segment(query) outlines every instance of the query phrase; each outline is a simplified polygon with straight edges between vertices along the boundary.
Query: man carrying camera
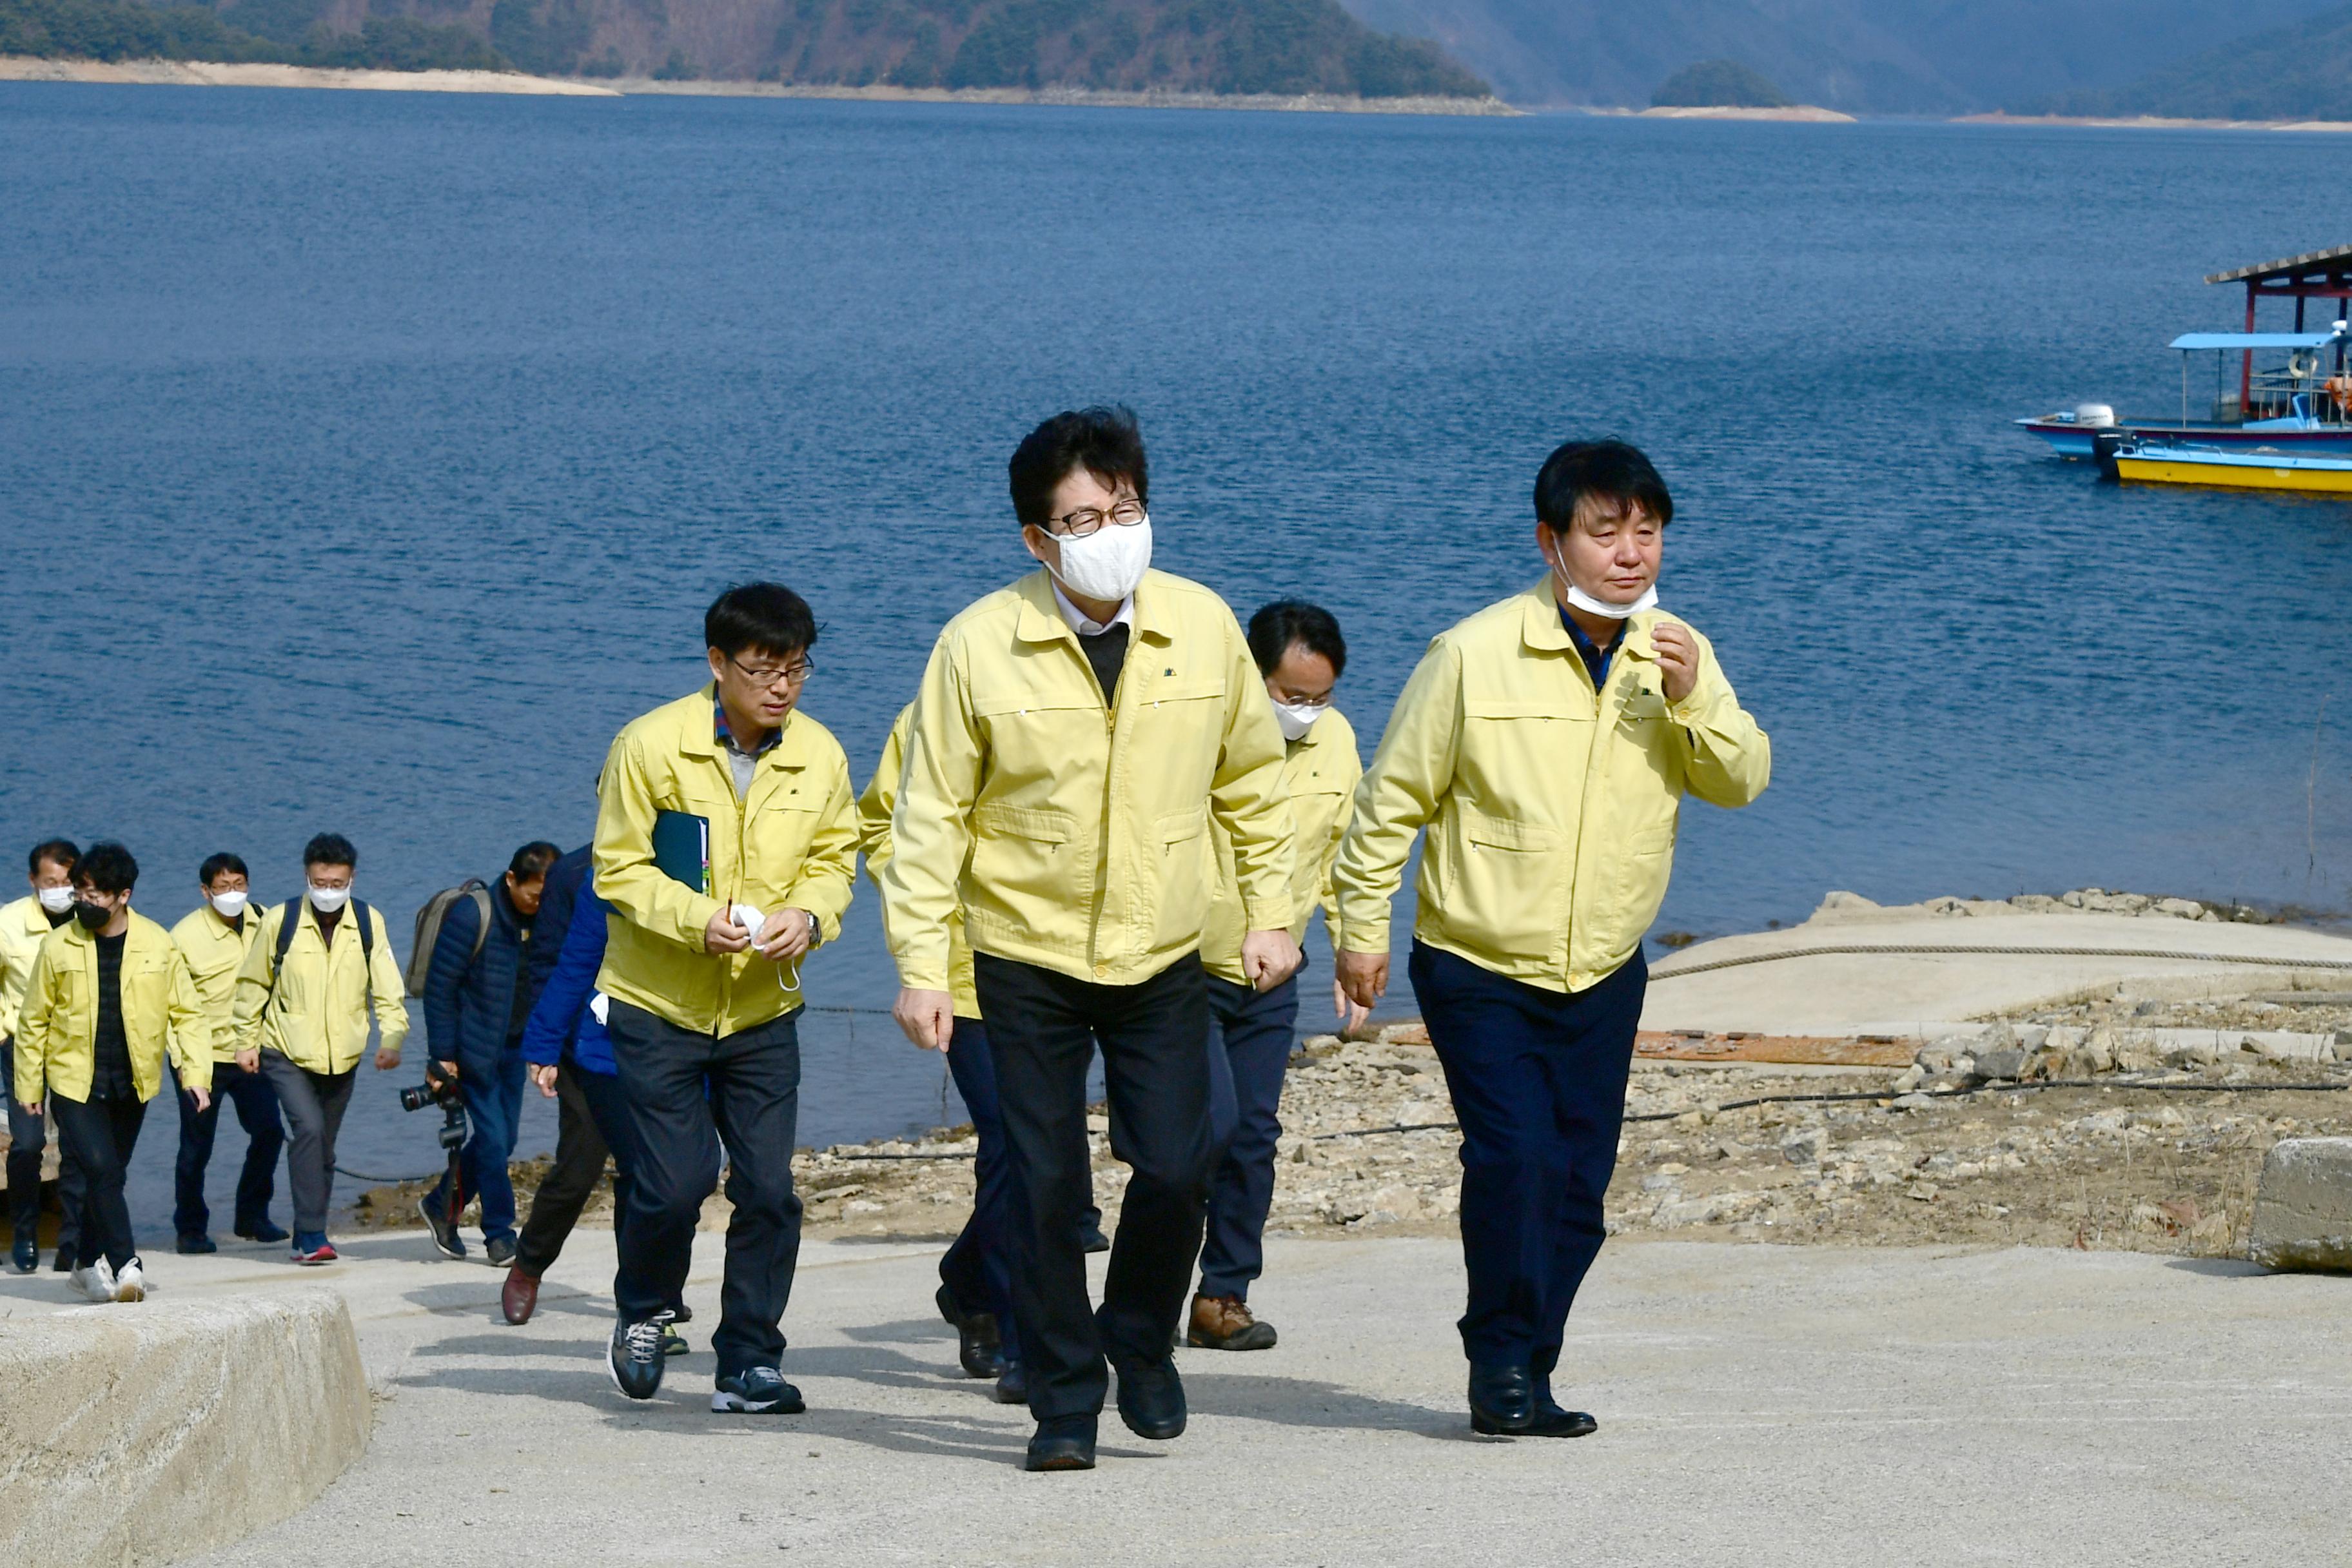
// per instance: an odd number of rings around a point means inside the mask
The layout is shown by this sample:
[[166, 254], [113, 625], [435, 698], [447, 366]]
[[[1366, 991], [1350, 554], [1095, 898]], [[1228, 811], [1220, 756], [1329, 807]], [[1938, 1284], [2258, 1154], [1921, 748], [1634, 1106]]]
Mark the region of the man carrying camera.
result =
[[321, 833], [304, 848], [306, 896], [268, 910], [238, 977], [235, 1017], [239, 1068], [262, 1073], [275, 1090], [290, 1131], [288, 1161], [294, 1211], [293, 1259], [307, 1266], [333, 1262], [337, 1257], [325, 1233], [332, 1186], [335, 1139], [351, 1098], [357, 1067], [367, 1043], [371, 1009], [379, 1031], [377, 1070], [396, 1069], [409, 1026], [403, 983], [382, 913], [352, 898], [357, 852], [345, 837]]
[[471, 1128], [457, 1164], [417, 1205], [443, 1255], [454, 1259], [466, 1257], [456, 1220], [470, 1195], [478, 1194], [486, 1254], [494, 1267], [510, 1267], [516, 1257], [515, 1198], [508, 1164], [516, 1140], [525, 1068], [520, 1047], [532, 996], [524, 973], [530, 940], [550, 868], [562, 854], [552, 843], [536, 840], [519, 848], [496, 886], [450, 901], [432, 951], [424, 995], [428, 1042], [440, 1076], [457, 1079]]

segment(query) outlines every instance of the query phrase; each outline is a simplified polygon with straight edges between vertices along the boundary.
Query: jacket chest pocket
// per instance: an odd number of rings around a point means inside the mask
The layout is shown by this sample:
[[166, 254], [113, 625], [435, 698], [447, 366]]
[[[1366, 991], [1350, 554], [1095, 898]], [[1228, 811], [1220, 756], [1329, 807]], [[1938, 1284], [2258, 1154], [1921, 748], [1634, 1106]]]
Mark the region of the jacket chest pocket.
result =
[[984, 728], [996, 771], [1010, 781], [1052, 779], [1087, 757], [1107, 755], [1109, 731], [1108, 710], [1099, 700], [1087, 700], [1082, 694], [1056, 692], [974, 700], [973, 715]]
[[819, 801], [814, 795], [814, 784], [795, 782], [781, 787], [756, 810], [747, 814], [745, 827], [749, 863], [738, 869], [747, 891], [769, 883], [779, 894], [795, 875], [809, 851], [820, 819]]
[[1556, 706], [1522, 702], [1475, 700], [1465, 702], [1458, 768], [1474, 796], [1489, 801], [1573, 798], [1580, 794], [1595, 727], [1591, 715], [1563, 712]]

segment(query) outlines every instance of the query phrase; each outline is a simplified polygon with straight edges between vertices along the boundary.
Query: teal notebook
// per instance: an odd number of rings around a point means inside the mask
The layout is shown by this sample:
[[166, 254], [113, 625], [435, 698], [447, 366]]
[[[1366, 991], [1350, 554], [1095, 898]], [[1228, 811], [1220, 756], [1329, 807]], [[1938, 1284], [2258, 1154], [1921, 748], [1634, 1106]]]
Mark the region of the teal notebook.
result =
[[650, 837], [656, 867], [668, 877], [708, 896], [712, 896], [709, 819], [699, 815], [665, 810], [658, 813]]

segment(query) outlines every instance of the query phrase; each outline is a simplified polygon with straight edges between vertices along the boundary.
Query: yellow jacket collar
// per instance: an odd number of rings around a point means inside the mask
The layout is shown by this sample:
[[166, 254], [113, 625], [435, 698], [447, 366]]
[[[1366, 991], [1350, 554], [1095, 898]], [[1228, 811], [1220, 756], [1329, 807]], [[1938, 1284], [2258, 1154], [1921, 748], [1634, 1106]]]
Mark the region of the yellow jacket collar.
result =
[[[1076, 637], [1056, 606], [1051, 575], [1042, 566], [1013, 585], [1022, 603], [1014, 634], [1024, 642], [1076, 641]], [[1133, 625], [1135, 635], [1165, 644], [1173, 640], [1173, 621], [1156, 582], [1163, 574], [1149, 570], [1134, 593]]]
[[[1562, 619], [1562, 610], [1552, 590], [1552, 579], [1548, 575], [1529, 588], [1522, 600], [1522, 639], [1528, 647], [1543, 650], [1572, 651], [1573, 645]], [[1655, 657], [1650, 631], [1662, 616], [1656, 611], [1645, 611], [1628, 618], [1620, 653], [1646, 661]]]

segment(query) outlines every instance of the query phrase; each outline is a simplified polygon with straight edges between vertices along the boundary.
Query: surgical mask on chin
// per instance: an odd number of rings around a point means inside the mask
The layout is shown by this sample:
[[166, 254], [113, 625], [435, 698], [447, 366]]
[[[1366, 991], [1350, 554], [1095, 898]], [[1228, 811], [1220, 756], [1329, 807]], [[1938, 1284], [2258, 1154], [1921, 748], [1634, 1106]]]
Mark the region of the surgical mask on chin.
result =
[[315, 910], [322, 914], [333, 914], [342, 910], [351, 899], [350, 888], [327, 888], [313, 884], [309, 887], [309, 898]]
[[1278, 725], [1286, 742], [1295, 742], [1303, 739], [1316, 723], [1328, 710], [1328, 704], [1295, 704], [1274, 702], [1274, 708]]
[[249, 893], [242, 889], [209, 896], [208, 901], [216, 913], [225, 919], [235, 920], [240, 917], [249, 903]]
[[1658, 595], [1654, 584], [1634, 601], [1627, 604], [1613, 604], [1598, 599], [1577, 585], [1557, 561], [1548, 557], [1548, 563], [1562, 588], [1564, 600], [1571, 606], [1605, 618], [1622, 621], [1655, 608], [1658, 603]]
[[1149, 517], [1126, 527], [1107, 522], [1092, 535], [1057, 538], [1061, 567], [1054, 574], [1070, 595], [1092, 600], [1123, 602], [1135, 591], [1150, 563], [1152, 546], [1151, 525]]
[[69, 886], [37, 889], [37, 896], [41, 908], [50, 915], [62, 915], [72, 910], [76, 902], [74, 892]]

